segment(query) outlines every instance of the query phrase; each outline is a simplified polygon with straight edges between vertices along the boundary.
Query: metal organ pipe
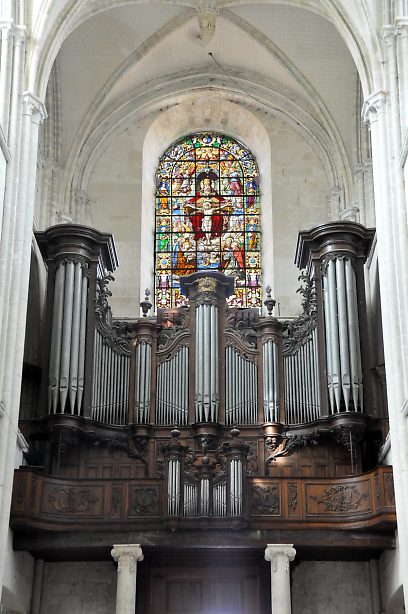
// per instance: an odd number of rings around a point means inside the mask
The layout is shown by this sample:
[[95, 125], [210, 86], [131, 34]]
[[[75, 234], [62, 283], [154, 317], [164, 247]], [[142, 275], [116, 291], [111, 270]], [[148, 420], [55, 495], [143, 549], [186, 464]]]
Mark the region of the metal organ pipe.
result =
[[134, 418], [136, 423], [143, 424], [148, 424], [150, 420], [151, 385], [151, 362], [152, 358], [151, 351], [151, 345], [147, 340], [142, 338], [138, 342], [136, 346], [135, 385]]
[[[363, 403], [362, 373], [360, 347], [356, 282], [355, 273], [352, 262], [348, 257], [340, 256], [334, 260], [330, 259], [327, 264], [326, 272], [323, 278], [325, 319], [327, 354], [328, 386], [331, 412], [348, 411], [352, 408], [355, 412], [361, 410]], [[334, 395], [331, 390], [332, 386], [334, 390]]]
[[74, 263], [70, 261], [66, 263], [66, 268], [64, 294], [64, 307], [62, 331], [61, 359], [60, 382], [59, 381], [60, 396], [61, 412], [64, 413], [68, 394], [69, 372], [71, 348], [72, 322], [73, 312], [72, 314], [73, 302], [74, 274]]
[[57, 410], [59, 393], [58, 395], [60, 368], [62, 329], [62, 323], [64, 299], [64, 290], [65, 268], [64, 263], [60, 262], [57, 267], [55, 283], [53, 317], [51, 343], [49, 375], [48, 398], [48, 409], [55, 413]]
[[81, 414], [84, 382], [85, 348], [87, 309], [87, 300], [88, 280], [85, 272], [86, 266], [82, 261], [64, 260], [57, 264], [54, 292], [54, 302], [52, 332], [49, 371], [48, 402], [49, 412], [55, 413], [60, 410], [64, 414], [67, 410], [72, 414]]
[[320, 405], [317, 340], [317, 333], [314, 327], [309, 334], [309, 337], [299, 346], [290, 353], [284, 355], [285, 385], [285, 395], [286, 423], [293, 424], [317, 420], [320, 416]]
[[226, 424], [231, 425], [237, 424], [246, 425], [257, 424], [257, 404], [258, 400], [257, 385], [257, 377], [258, 373], [256, 364], [242, 356], [234, 347], [227, 346], [225, 350], [225, 392]]
[[341, 381], [345, 408], [349, 409], [350, 391], [350, 365], [349, 360], [350, 356], [349, 351], [348, 326], [347, 307], [346, 282], [345, 281], [344, 259], [337, 258], [336, 263], [337, 301], [338, 309], [338, 323], [339, 329], [340, 351]]
[[325, 278], [328, 288], [328, 296], [330, 328], [330, 343], [329, 347], [331, 354], [332, 378], [332, 383], [336, 408], [336, 412], [340, 411], [341, 394], [340, 379], [339, 332], [338, 326], [337, 311], [336, 278], [335, 263], [333, 259], [330, 259], [327, 264], [327, 272]]
[[230, 465], [230, 497], [231, 511], [230, 509], [231, 516], [238, 516], [242, 515], [242, 496], [243, 492], [242, 485], [242, 461], [238, 459], [232, 459]]
[[347, 301], [348, 323], [348, 328], [350, 352], [350, 362], [351, 372], [352, 392], [353, 402], [355, 411], [363, 407], [363, 395], [362, 372], [359, 329], [358, 319], [356, 282], [355, 273], [350, 259], [346, 259], [346, 285]]
[[197, 422], [207, 421], [218, 421], [218, 415], [219, 396], [218, 371], [218, 309], [216, 305], [202, 304], [197, 304], [196, 309], [196, 375], [195, 379], [196, 383], [195, 397], [196, 419]]
[[[187, 424], [188, 416], [188, 361], [189, 351], [187, 347], [181, 345], [174, 355], [158, 364], [157, 369], [156, 417], [157, 424], [166, 425], [172, 425], [177, 424], [180, 426]], [[151, 372], [149, 370], [149, 381]]]
[[94, 353], [92, 400], [92, 418], [98, 421], [114, 425], [123, 425], [127, 424], [128, 418], [128, 400], [130, 368], [130, 355], [117, 351], [107, 344], [106, 339], [100, 331], [95, 330]]
[[77, 410], [79, 415], [81, 409], [84, 390], [85, 355], [86, 332], [87, 316], [87, 299], [88, 281], [86, 275], [83, 273], [82, 280], [81, 300], [80, 313], [80, 325], [79, 340], [78, 363], [78, 382], [77, 405]]

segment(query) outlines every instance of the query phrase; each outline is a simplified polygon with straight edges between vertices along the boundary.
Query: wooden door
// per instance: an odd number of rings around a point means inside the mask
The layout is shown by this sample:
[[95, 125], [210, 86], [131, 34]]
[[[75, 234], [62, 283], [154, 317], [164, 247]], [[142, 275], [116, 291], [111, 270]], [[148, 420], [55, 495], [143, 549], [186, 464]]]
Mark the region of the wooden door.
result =
[[[264, 560], [262, 567], [242, 562], [231, 564], [213, 561], [200, 564], [199, 556], [190, 565], [175, 554], [174, 561], [175, 565], [155, 565], [153, 561], [149, 567], [148, 582], [138, 582], [138, 601], [137, 614], [267, 614], [270, 610], [268, 575]], [[140, 601], [141, 591], [145, 593]]]

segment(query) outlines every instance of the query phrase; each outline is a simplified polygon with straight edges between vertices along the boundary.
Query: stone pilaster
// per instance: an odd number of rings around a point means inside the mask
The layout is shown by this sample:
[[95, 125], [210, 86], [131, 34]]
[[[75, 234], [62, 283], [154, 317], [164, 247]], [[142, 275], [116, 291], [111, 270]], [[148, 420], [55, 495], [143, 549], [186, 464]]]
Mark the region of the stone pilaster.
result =
[[111, 555], [117, 563], [117, 582], [116, 605], [115, 614], [134, 614], [136, 602], [136, 585], [137, 563], [143, 560], [143, 555], [142, 550], [139, 544], [127, 544], [123, 545], [114, 545], [111, 551]]
[[271, 562], [271, 602], [272, 606], [271, 610], [272, 614], [291, 614], [290, 566], [290, 562], [295, 559], [296, 551], [291, 544], [268, 544], [265, 550], [265, 560]]

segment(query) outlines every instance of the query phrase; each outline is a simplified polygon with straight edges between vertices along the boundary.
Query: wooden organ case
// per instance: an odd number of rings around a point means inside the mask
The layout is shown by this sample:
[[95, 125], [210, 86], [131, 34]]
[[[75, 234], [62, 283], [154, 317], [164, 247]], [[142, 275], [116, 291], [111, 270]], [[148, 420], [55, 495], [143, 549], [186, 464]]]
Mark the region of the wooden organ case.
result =
[[[112, 237], [82, 226], [66, 224], [36, 234], [48, 269], [47, 320], [40, 403], [20, 426], [30, 444], [29, 465], [16, 471], [11, 519], [16, 547], [50, 558], [107, 557], [113, 543], [141, 543], [146, 555], [145, 572], [141, 566], [141, 581], [150, 587], [138, 603], [138, 612], [160, 611], [151, 601], [161, 588], [168, 549], [178, 550], [180, 565], [194, 566], [195, 552], [208, 563], [199, 580], [208, 587], [217, 580], [208, 570], [216, 559], [236, 583], [265, 586], [261, 560], [266, 543], [294, 543], [300, 557], [371, 557], [391, 545], [396, 521], [391, 466], [378, 466], [377, 459], [387, 421], [372, 414], [372, 393], [367, 351], [369, 339], [364, 286], [364, 265], [375, 232], [353, 222], [332, 222], [299, 234], [295, 262], [302, 271], [303, 312], [291, 321], [272, 316], [274, 302], [267, 290], [265, 303], [267, 315], [261, 317], [257, 309], [230, 309], [225, 300], [234, 292], [232, 278], [207, 270], [182, 278], [182, 291], [190, 306], [149, 315], [149, 296], [142, 304], [144, 317], [127, 321], [113, 320], [109, 304], [109, 282], [117, 263]], [[239, 552], [240, 568], [228, 559], [232, 551]], [[234, 605], [234, 612], [246, 612], [245, 605]], [[178, 577], [174, 570], [165, 577]]]

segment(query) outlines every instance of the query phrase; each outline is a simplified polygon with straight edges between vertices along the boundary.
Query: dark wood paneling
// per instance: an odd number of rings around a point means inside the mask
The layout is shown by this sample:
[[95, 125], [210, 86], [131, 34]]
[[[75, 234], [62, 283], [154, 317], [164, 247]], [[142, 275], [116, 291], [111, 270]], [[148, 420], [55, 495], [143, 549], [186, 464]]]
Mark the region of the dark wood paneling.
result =
[[[247, 478], [246, 510], [243, 518], [173, 518], [171, 528], [209, 528], [231, 530], [248, 526], [254, 529], [267, 529], [296, 527], [300, 529], [317, 527], [336, 528], [340, 525], [345, 528], [356, 528], [375, 527], [392, 532], [395, 526], [395, 506], [392, 481], [392, 467], [385, 466], [367, 473], [343, 478]], [[50, 477], [28, 468], [21, 468], [15, 472], [14, 490], [11, 514], [11, 526], [15, 529], [33, 527], [51, 530], [59, 528], [70, 532], [86, 527], [90, 530], [134, 530], [135, 526], [140, 530], [160, 529], [167, 520], [164, 481], [160, 479], [98, 480], [70, 480]]]

